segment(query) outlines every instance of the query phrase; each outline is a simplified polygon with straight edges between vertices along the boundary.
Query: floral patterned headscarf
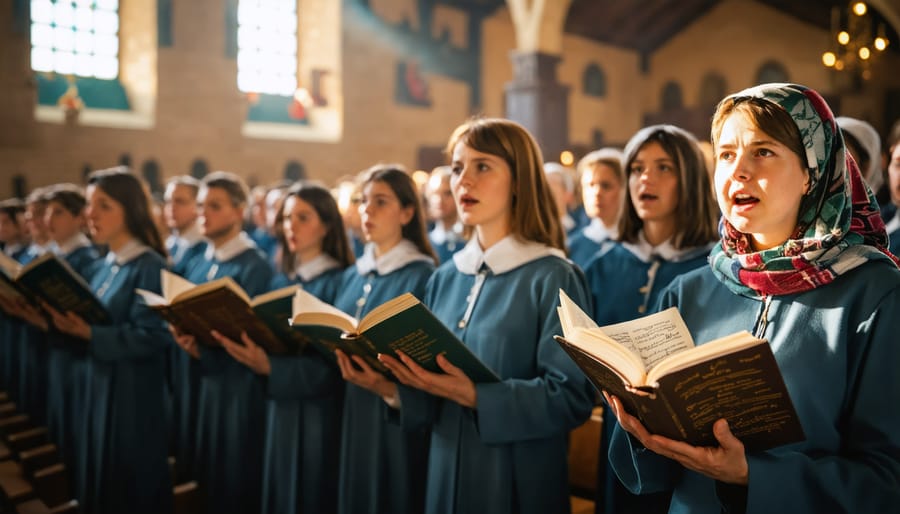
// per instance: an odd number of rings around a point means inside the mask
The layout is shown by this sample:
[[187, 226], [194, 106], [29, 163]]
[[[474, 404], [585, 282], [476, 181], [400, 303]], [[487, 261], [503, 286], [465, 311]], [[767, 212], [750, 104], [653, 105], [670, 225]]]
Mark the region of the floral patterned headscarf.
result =
[[806, 153], [806, 164], [810, 179], [809, 190], [801, 201], [797, 227], [793, 235], [781, 245], [767, 250], [754, 252], [749, 234], [738, 232], [723, 215], [720, 225], [721, 240], [710, 253], [710, 263], [715, 276], [735, 293], [750, 297], [783, 295], [807, 291], [831, 282], [838, 276], [871, 260], [886, 260], [898, 264], [897, 258], [887, 250], [887, 235], [874, 196], [862, 179], [857, 165], [848, 153], [832, 112], [818, 93], [803, 86], [791, 84], [766, 84], [747, 89], [730, 97], [736, 99], [759, 98], [782, 107], [797, 124]]

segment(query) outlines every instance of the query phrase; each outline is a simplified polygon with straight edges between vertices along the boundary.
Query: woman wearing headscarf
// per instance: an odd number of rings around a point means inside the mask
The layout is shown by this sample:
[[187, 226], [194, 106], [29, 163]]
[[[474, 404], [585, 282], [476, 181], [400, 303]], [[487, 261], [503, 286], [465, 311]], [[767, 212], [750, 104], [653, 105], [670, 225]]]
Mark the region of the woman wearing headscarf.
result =
[[610, 460], [619, 477], [633, 493], [673, 490], [669, 513], [770, 512], [886, 512], [895, 510], [900, 498], [900, 378], [895, 369], [900, 356], [896, 335], [900, 327], [900, 276], [896, 258], [887, 250], [884, 223], [854, 161], [849, 157], [831, 111], [819, 94], [798, 84], [766, 84], [734, 94], [721, 102], [713, 120], [712, 136], [716, 158], [715, 187], [723, 218], [720, 227], [721, 240], [711, 253], [709, 266], [676, 279], [661, 297], [660, 307], [677, 306], [696, 341], [706, 341], [744, 328], [769, 341], [806, 435], [805, 441], [760, 452], [748, 452], [730, 430], [727, 419], [719, 419], [713, 427], [719, 446], [697, 447], [648, 433], [638, 420], [625, 412], [617, 398], [609, 398], [619, 420], [610, 448]]

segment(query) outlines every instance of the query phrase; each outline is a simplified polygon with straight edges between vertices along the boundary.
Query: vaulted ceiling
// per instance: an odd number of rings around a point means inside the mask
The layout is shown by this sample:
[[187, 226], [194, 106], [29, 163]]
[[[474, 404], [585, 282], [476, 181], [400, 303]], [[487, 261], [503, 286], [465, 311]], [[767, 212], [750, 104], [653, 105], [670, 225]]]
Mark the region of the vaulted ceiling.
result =
[[[604, 43], [635, 50], [644, 54], [650, 54], [723, 0], [573, 0], [566, 20], [565, 31]], [[846, 8], [850, 2], [846, 0], [754, 0], [824, 29], [829, 29], [831, 20], [831, 9], [835, 6]], [[870, 5], [871, 12], [880, 21], [885, 23], [890, 41], [898, 41], [896, 30], [878, 13], [876, 6]], [[897, 52], [899, 45], [895, 44], [888, 47]], [[881, 0], [889, 3], [897, 0]]]

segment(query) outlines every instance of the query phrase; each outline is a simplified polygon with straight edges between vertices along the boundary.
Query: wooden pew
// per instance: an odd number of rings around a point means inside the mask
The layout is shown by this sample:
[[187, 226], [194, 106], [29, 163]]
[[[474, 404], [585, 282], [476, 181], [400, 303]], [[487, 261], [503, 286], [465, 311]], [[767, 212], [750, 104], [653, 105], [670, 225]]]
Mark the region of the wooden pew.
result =
[[597, 473], [600, 433], [602, 425], [602, 407], [595, 407], [589, 419], [583, 425], [570, 432], [568, 456], [569, 482], [571, 495], [572, 514], [592, 514], [594, 510], [594, 501], [597, 478]]

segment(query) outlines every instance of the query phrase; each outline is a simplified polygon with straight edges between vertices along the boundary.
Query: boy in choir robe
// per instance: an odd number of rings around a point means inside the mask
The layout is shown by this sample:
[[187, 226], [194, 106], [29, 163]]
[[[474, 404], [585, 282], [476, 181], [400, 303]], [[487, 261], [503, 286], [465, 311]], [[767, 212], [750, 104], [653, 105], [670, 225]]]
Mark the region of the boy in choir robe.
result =
[[589, 153], [578, 162], [577, 169], [580, 174], [582, 201], [585, 213], [589, 220], [585, 226], [577, 230], [568, 241], [569, 258], [583, 269], [594, 256], [611, 248], [618, 234], [617, 226], [624, 198], [625, 188], [625, 175], [623, 171], [622, 152], [614, 148], [603, 148]]
[[[254, 512], [259, 509], [264, 425], [264, 382], [249, 369], [229, 356], [224, 349], [199, 346], [193, 334], [180, 334], [175, 326], [176, 342], [185, 353], [174, 359], [172, 373], [176, 455], [176, 464], [185, 476], [197, 479], [210, 512]], [[239, 177], [229, 172], [214, 172], [202, 180], [198, 197], [201, 227], [208, 244], [202, 259], [198, 259], [185, 277], [196, 285], [229, 275], [252, 297], [267, 291], [273, 277], [273, 271], [266, 258], [241, 228], [248, 199], [247, 187]]]
[[[716, 221], [717, 211], [705, 159], [694, 137], [682, 129], [669, 125], [655, 125], [639, 130], [625, 146], [624, 168], [628, 178], [628, 194], [618, 228], [620, 241], [588, 264], [585, 271], [594, 299], [594, 321], [601, 326], [630, 320], [649, 313], [655, 306], [660, 292], [676, 277], [706, 264], [709, 251], [716, 238]], [[598, 483], [595, 507], [598, 514], [628, 511], [665, 512], [670, 500], [665, 492], [655, 496], [636, 496], [626, 490], [611, 470], [605, 454], [615, 418], [609, 409], [605, 409], [598, 461]]]
[[60, 312], [44, 304], [55, 330], [83, 340], [89, 355], [86, 390], [86, 405], [78, 420], [80, 426], [71, 428], [77, 432], [76, 467], [72, 470], [80, 511], [95, 513], [168, 513], [172, 508], [172, 485], [167, 463], [168, 450], [165, 409], [166, 350], [173, 344], [164, 322], [139, 299], [135, 288], [161, 293], [160, 273], [166, 266], [166, 256], [161, 235], [153, 221], [151, 201], [139, 179], [123, 167], [93, 172], [87, 179], [87, 218], [94, 241], [108, 246], [109, 252], [92, 277], [90, 286], [112, 317], [111, 325], [90, 325], [73, 312]]
[[[900, 140], [890, 149], [888, 168], [888, 187], [892, 204], [897, 207], [900, 207]], [[890, 242], [890, 251], [896, 255], [900, 254], [900, 209], [896, 209], [891, 219], [887, 221], [886, 230], [889, 236]]]
[[465, 247], [466, 240], [463, 234], [463, 226], [459, 223], [456, 206], [450, 187], [451, 170], [449, 166], [440, 166], [433, 169], [426, 186], [426, 197], [429, 217], [434, 223], [434, 227], [429, 233], [429, 239], [438, 257], [440, 263], [450, 260], [453, 254]]
[[[87, 382], [88, 358], [83, 342], [79, 342], [76, 338], [58, 333], [49, 333], [48, 337], [47, 374], [47, 423], [52, 439], [58, 446], [69, 469], [74, 469], [74, 448], [76, 444], [76, 423], [82, 419], [85, 406], [85, 386]], [[45, 196], [47, 203], [45, 214], [45, 222], [52, 241], [51, 250], [66, 261], [89, 284], [97, 267], [99, 255], [91, 240], [85, 235], [86, 223], [86, 199], [81, 188], [73, 184], [60, 184], [50, 187]]]
[[185, 276], [196, 258], [204, 253], [206, 246], [198, 221], [198, 212], [197, 197], [200, 184], [198, 180], [189, 176], [178, 176], [168, 180], [164, 196], [164, 215], [170, 234], [166, 241], [166, 247], [172, 262], [171, 270], [181, 276]]
[[[405, 430], [385, 417], [385, 406], [380, 394], [364, 388], [366, 383], [355, 378], [365, 369], [366, 375], [377, 374], [358, 356], [348, 356], [338, 350], [337, 356], [343, 379], [349, 381], [345, 394], [342, 424], [338, 512], [342, 514], [407, 514], [423, 512], [429, 431], [423, 429]], [[367, 243], [364, 253], [344, 274], [342, 285], [334, 305], [358, 320], [378, 305], [408, 291], [420, 299], [424, 296], [426, 282], [434, 270], [436, 259], [427, 237], [424, 212], [414, 183], [402, 167], [395, 165], [377, 165], [364, 172], [361, 201], [359, 205], [361, 224]]]
[[712, 139], [716, 154], [715, 188], [723, 219], [719, 226], [720, 241], [711, 252], [709, 265], [677, 278], [661, 295], [659, 308], [677, 307], [698, 344], [744, 329], [769, 342], [807, 440], [763, 451], [748, 451], [730, 429], [728, 419], [718, 419], [713, 428], [717, 443], [703, 448], [651, 434], [612, 397], [607, 398], [619, 418], [608, 454], [616, 473], [631, 491], [643, 494], [663, 490], [672, 491], [671, 514], [703, 514], [727, 512], [812, 514], [826, 512], [880, 513], [896, 511], [900, 496], [900, 379], [895, 368], [900, 356], [897, 334], [900, 329], [900, 276], [896, 257], [886, 251], [886, 232], [871, 191], [867, 188], [855, 161], [849, 158], [830, 109], [819, 93], [796, 84], [764, 84], [731, 95], [718, 104], [712, 123]]
[[[266, 379], [266, 428], [260, 513], [334, 513], [337, 508], [337, 485], [340, 448], [340, 424], [344, 386], [337, 369], [318, 352], [309, 347], [302, 355], [269, 355], [245, 335], [241, 344], [216, 334], [230, 355]], [[273, 281], [272, 290], [296, 284], [326, 303], [333, 303], [340, 288], [343, 271], [354, 262], [340, 213], [329, 191], [319, 186], [301, 183], [289, 189], [283, 201], [282, 215], [277, 218], [282, 225], [287, 249], [283, 263], [284, 270]]]

